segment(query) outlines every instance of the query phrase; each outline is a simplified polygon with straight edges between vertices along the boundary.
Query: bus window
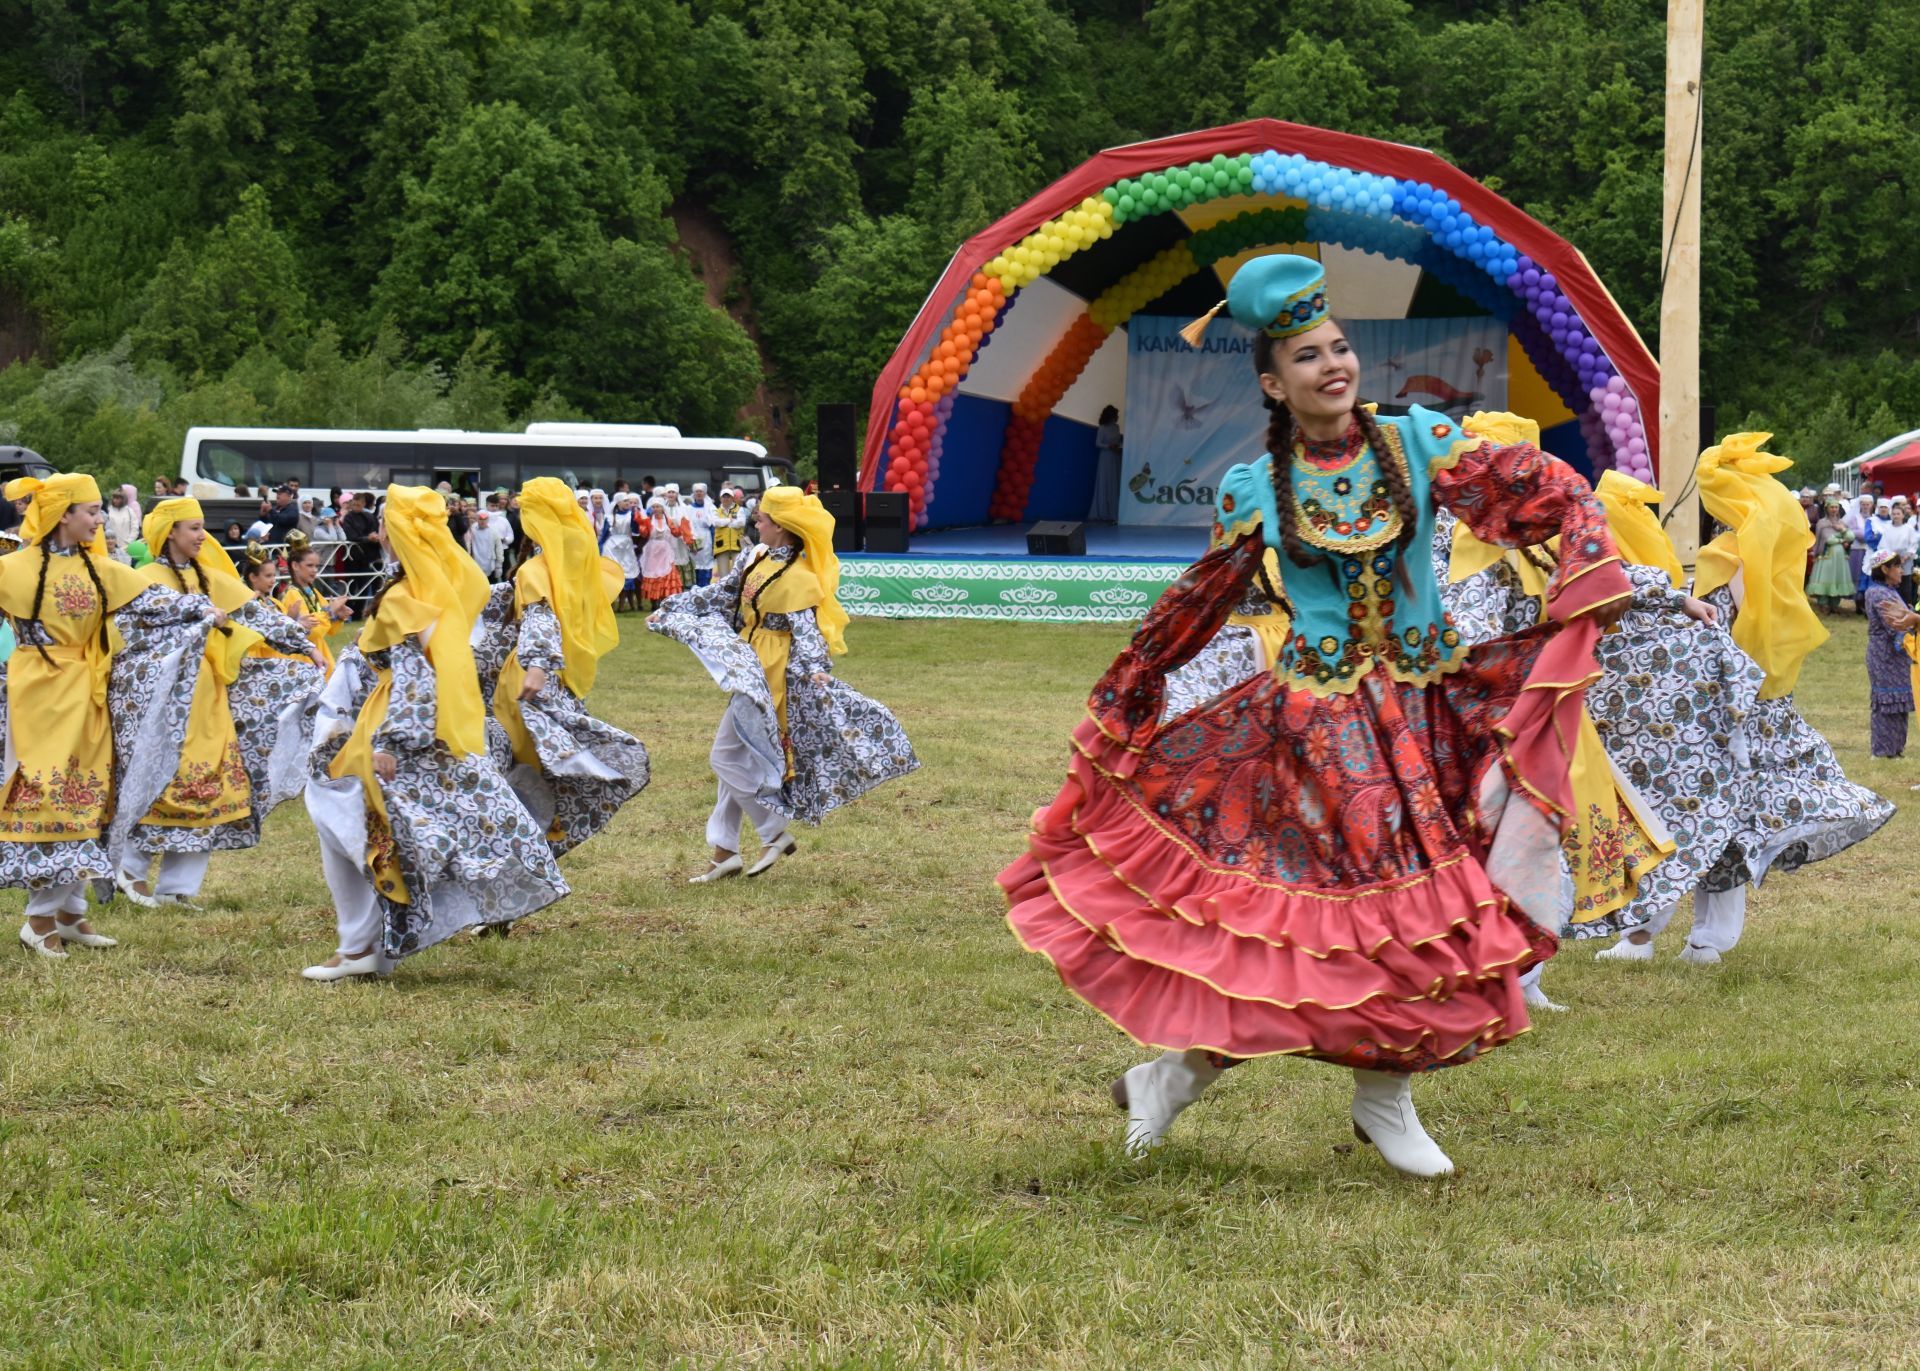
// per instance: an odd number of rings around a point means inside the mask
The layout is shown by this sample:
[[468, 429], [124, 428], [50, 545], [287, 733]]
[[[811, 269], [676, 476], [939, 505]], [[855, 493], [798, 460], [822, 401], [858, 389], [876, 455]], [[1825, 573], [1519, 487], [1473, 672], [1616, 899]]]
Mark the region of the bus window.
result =
[[203, 442], [197, 455], [196, 471], [200, 479], [230, 486], [244, 485], [255, 488], [271, 488], [289, 479], [299, 480], [303, 487], [311, 485], [310, 445], [307, 441], [258, 439], [217, 439]]
[[383, 491], [393, 478], [394, 469], [408, 466], [412, 449], [410, 444], [368, 442], [320, 441], [313, 444], [312, 487], [323, 490], [335, 489]]

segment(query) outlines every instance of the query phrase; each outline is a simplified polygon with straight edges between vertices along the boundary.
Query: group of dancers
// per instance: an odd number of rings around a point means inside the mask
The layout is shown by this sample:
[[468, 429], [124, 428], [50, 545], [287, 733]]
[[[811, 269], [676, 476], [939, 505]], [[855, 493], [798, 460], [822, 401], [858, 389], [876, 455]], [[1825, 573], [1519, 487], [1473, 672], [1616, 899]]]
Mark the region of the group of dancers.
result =
[[[252, 546], [241, 569], [207, 534], [199, 503], [183, 497], [156, 503], [141, 525], [154, 562], [136, 571], [107, 557], [100, 490], [90, 475], [13, 481], [5, 497], [27, 502], [18, 549], [0, 558], [0, 607], [17, 640], [4, 669], [5, 766], [0, 782], [0, 884], [29, 892], [20, 944], [43, 959], [118, 945], [90, 922], [90, 900], [195, 908], [214, 853], [257, 847], [268, 814], [303, 795], [336, 914], [337, 951], [301, 974], [314, 982], [387, 975], [398, 961], [469, 928], [502, 929], [568, 894], [558, 859], [603, 830], [650, 780], [646, 747], [586, 709], [601, 664], [620, 642], [613, 604], [627, 581], [569, 487], [549, 477], [529, 481], [519, 495], [523, 526], [535, 552], [497, 586], [450, 534], [445, 496], [428, 488], [389, 486], [378, 516], [384, 575], [359, 634], [335, 654], [331, 638], [350, 611], [317, 591], [318, 560], [307, 546], [290, 546], [283, 594], [276, 560]], [[706, 833], [715, 859], [696, 881], [762, 873], [796, 849], [791, 823], [811, 823], [918, 764], [897, 719], [832, 676], [832, 658], [846, 651], [830, 514], [794, 487], [773, 487], [758, 505], [759, 544], [718, 581], [670, 599], [648, 626], [689, 645], [730, 698], [712, 754], [719, 795]], [[738, 854], [743, 819], [760, 842], [750, 866]]]
[[[1593, 489], [1514, 415], [1376, 414], [1358, 401], [1359, 359], [1330, 309], [1319, 263], [1278, 253], [1242, 265], [1224, 305], [1252, 335], [1256, 377], [1270, 416], [1265, 455], [1221, 480], [1211, 549], [1168, 589], [1092, 692], [1059, 794], [1034, 816], [1026, 852], [1001, 874], [1014, 933], [1099, 1013], [1158, 1054], [1113, 1082], [1129, 1154], [1146, 1153], [1224, 1071], [1253, 1056], [1303, 1055], [1350, 1069], [1354, 1132], [1403, 1173], [1436, 1177], [1454, 1166], [1418, 1120], [1411, 1078], [1472, 1061], [1529, 1029], [1529, 1008], [1552, 1008], [1538, 975], [1565, 939], [1613, 938], [1602, 958], [1643, 962], [1687, 895], [1694, 909], [1681, 960], [1712, 964], [1739, 942], [1749, 886], [1840, 852], [1888, 822], [1892, 805], [1850, 781], [1792, 701], [1803, 662], [1826, 636], [1802, 585], [1812, 531], [1759, 434], [1735, 435], [1700, 457], [1700, 499], [1724, 530], [1701, 552], [1692, 586], [1651, 508], [1659, 492], [1611, 472]], [[373, 974], [466, 928], [507, 926], [568, 893], [557, 859], [599, 832], [649, 781], [647, 749], [585, 708], [599, 667], [620, 641], [613, 606], [629, 577], [564, 483], [534, 479], [520, 492], [523, 528], [538, 552], [495, 587], [449, 534], [444, 498], [427, 489], [390, 486], [379, 518], [385, 577], [358, 638], [333, 656], [327, 634], [345, 606], [320, 598], [299, 548], [284, 597], [258, 557], [242, 572], [208, 539], [195, 501], [163, 500], [142, 525], [155, 563], [137, 572], [107, 559], [94, 480], [67, 474], [31, 486], [19, 550], [0, 558], [0, 604], [18, 639], [6, 669], [0, 883], [29, 891], [21, 944], [45, 958], [114, 943], [87, 921], [90, 885], [150, 906], [193, 902], [213, 852], [254, 847], [274, 806], [304, 794], [338, 919], [336, 954], [302, 974], [323, 982]], [[759, 542], [709, 583], [666, 594], [646, 626], [689, 647], [729, 698], [709, 757], [717, 786], [701, 883], [762, 874], [795, 851], [793, 831], [918, 765], [895, 717], [832, 675], [846, 632], [831, 517], [816, 498], [776, 485], [752, 514]]]
[[1353, 1071], [1352, 1126], [1402, 1173], [1437, 1177], [1454, 1165], [1421, 1125], [1410, 1092], [1414, 1075], [1470, 1062], [1529, 1028], [1528, 1007], [1551, 1007], [1538, 974], [1565, 938], [1614, 937], [1605, 959], [1644, 962], [1688, 893], [1694, 912], [1681, 960], [1715, 963], [1740, 939], [1749, 885], [1839, 853], [1888, 821], [1892, 805], [1846, 779], [1830, 748], [1792, 704], [1801, 664], [1826, 636], [1802, 586], [1812, 531], [1762, 434], [1739, 434], [1702, 454], [1697, 477], [1704, 507], [1725, 528], [1701, 553], [1692, 587], [1650, 506], [1659, 492], [1612, 472], [1595, 488], [1539, 446], [1537, 428], [1508, 414], [1379, 416], [1358, 402], [1359, 360], [1330, 307], [1319, 263], [1279, 253], [1240, 266], [1223, 307], [1253, 335], [1255, 371], [1270, 418], [1265, 455], [1220, 482], [1211, 550], [1166, 591], [1090, 697], [1060, 793], [1034, 816], [1027, 851], [1001, 874], [1014, 934], [1051, 961], [1067, 987], [1140, 1043], [1163, 1050], [1113, 1082], [1129, 1154], [1145, 1154], [1223, 1071], [1252, 1056], [1306, 1055]]

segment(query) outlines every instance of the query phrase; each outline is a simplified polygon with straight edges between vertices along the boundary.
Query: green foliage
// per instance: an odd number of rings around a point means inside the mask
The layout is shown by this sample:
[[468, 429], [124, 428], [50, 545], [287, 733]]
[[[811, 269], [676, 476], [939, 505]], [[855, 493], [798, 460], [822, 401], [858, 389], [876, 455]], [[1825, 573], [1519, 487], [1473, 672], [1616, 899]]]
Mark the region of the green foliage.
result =
[[[0, 390], [0, 416], [24, 425], [26, 396], [93, 353], [210, 406], [241, 393], [273, 409], [246, 369], [326, 358], [383, 368], [407, 414], [447, 405], [462, 367], [501, 390], [472, 413], [519, 415], [536, 408], [731, 433], [761, 380], [794, 414], [797, 451], [816, 402], [867, 399], [874, 378], [955, 245], [1099, 148], [1257, 114], [1433, 147], [1580, 246], [1650, 342], [1659, 298], [1664, 37], [1660, 10], [1634, 0], [896, 0], [475, 0], [267, 0], [239, 7], [202, 0], [36, 0], [11, 6], [0, 79], [0, 308], [27, 313], [47, 355]], [[1920, 163], [1920, 10], [1871, 0], [1720, 0], [1709, 17], [1704, 108], [1703, 390], [1724, 414], [1749, 414], [1821, 464], [1920, 415], [1920, 250], [1911, 169]], [[680, 201], [717, 217], [731, 241], [734, 298], [751, 301], [759, 345], [705, 296], [676, 240], [672, 208]]]

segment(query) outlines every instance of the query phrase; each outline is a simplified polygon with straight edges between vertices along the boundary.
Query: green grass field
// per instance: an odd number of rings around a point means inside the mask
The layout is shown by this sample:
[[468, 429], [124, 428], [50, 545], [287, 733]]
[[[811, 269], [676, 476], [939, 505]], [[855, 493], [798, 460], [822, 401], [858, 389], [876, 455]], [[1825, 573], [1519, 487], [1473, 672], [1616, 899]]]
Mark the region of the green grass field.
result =
[[[296, 972], [332, 950], [332, 921], [307, 818], [296, 803], [275, 816], [262, 849], [216, 859], [205, 917], [111, 909], [100, 921], [124, 946], [54, 966], [13, 951], [0, 973], [0, 1367], [645, 1367], [1818, 1366], [1920, 1364], [1920, 1069], [1909, 1061], [1920, 1017], [1912, 810], [1867, 844], [1756, 895], [1744, 944], [1718, 969], [1681, 966], [1674, 932], [1651, 967], [1609, 967], [1575, 944], [1548, 970], [1548, 989], [1573, 1007], [1485, 1061], [1420, 1083], [1421, 1113], [1461, 1171], [1436, 1185], [1405, 1180], [1351, 1140], [1345, 1073], [1308, 1061], [1257, 1062], [1230, 1073], [1146, 1163], [1124, 1161], [1106, 1082], [1141, 1055], [1012, 940], [993, 875], [1020, 850], [1029, 811], [1052, 795], [1086, 691], [1125, 636], [1121, 630], [856, 622], [841, 673], [903, 718], [925, 766], [801, 837], [801, 852], [765, 879], [689, 888], [712, 790], [704, 759], [722, 700], [688, 654], [632, 620], [594, 705], [653, 749], [655, 783], [566, 867], [576, 894], [505, 941], [460, 939], [408, 961], [388, 983], [305, 984]], [[1799, 700], [1856, 778], [1903, 802], [1920, 767], [1867, 760], [1863, 630], [1848, 618], [1808, 667]]]

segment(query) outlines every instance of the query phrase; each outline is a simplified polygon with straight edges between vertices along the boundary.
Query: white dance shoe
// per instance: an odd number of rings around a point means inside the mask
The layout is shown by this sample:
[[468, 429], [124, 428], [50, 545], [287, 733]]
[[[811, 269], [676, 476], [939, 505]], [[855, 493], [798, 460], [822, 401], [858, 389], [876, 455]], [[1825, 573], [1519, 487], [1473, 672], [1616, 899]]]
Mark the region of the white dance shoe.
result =
[[76, 944], [93, 949], [112, 948], [118, 946], [117, 939], [80, 927], [88, 921], [84, 915], [74, 917], [70, 923], [66, 914], [55, 915], [55, 932], [64, 944]]
[[67, 959], [70, 954], [61, 946], [49, 946], [50, 942], [60, 942], [60, 936], [56, 928], [44, 934], [36, 933], [29, 922], [23, 922], [19, 935], [20, 944], [27, 950], [47, 959]]
[[1614, 945], [1595, 953], [1596, 960], [1604, 960], [1630, 962], [1650, 962], [1654, 955], [1652, 939], [1645, 943], [1634, 943], [1623, 935]]
[[739, 875], [744, 869], [743, 858], [736, 852], [723, 861], [713, 863], [708, 871], [690, 878], [688, 883], [693, 884], [707, 883]]
[[748, 877], [758, 876], [768, 870], [784, 857], [792, 855], [796, 849], [797, 845], [791, 835], [784, 833], [765, 846], [759, 858], [745, 873]]
[[380, 949], [375, 948], [359, 957], [349, 957], [337, 953], [332, 965], [325, 963], [305, 968], [301, 973], [304, 979], [319, 982], [331, 982], [357, 977], [385, 977], [392, 969]]
[[1553, 1012], [1566, 1012], [1567, 1006], [1555, 1002], [1548, 997], [1541, 986], [1541, 980], [1544, 966], [1537, 966], [1520, 978], [1524, 1003], [1530, 1009], [1543, 1010]]
[[123, 873], [115, 872], [114, 884], [117, 891], [134, 904], [149, 909], [160, 908], [161, 898], [149, 893], [142, 894], [133, 887], [138, 883], [130, 880]]
[[1361, 1142], [1373, 1144], [1387, 1163], [1403, 1173], [1427, 1179], [1453, 1172], [1453, 1164], [1423, 1129], [1411, 1099], [1410, 1078], [1404, 1074], [1356, 1070], [1351, 1115], [1356, 1136]]
[[1116, 1105], [1127, 1112], [1128, 1122], [1123, 1145], [1127, 1156], [1138, 1159], [1160, 1144], [1181, 1112], [1195, 1101], [1221, 1072], [1201, 1052], [1168, 1052], [1156, 1059], [1132, 1067], [1112, 1084], [1109, 1091]]
[[1678, 955], [1678, 960], [1684, 963], [1700, 966], [1715, 965], [1720, 963], [1722, 959], [1718, 950], [1710, 946], [1701, 946], [1689, 942]]

